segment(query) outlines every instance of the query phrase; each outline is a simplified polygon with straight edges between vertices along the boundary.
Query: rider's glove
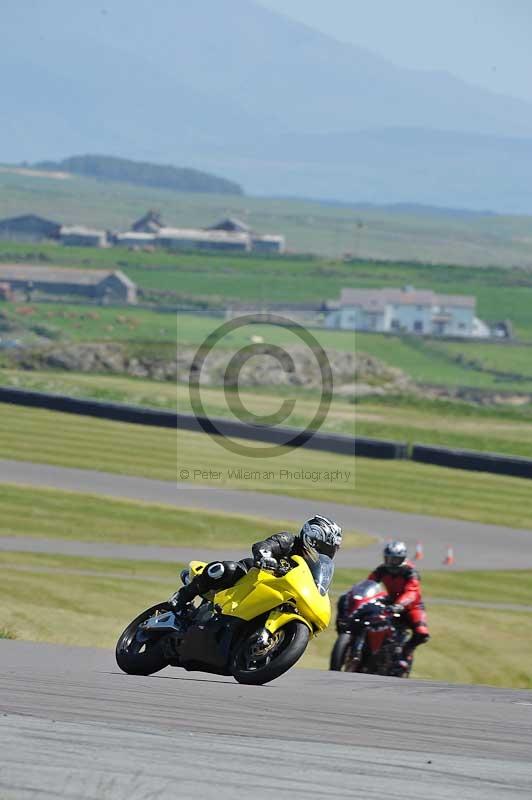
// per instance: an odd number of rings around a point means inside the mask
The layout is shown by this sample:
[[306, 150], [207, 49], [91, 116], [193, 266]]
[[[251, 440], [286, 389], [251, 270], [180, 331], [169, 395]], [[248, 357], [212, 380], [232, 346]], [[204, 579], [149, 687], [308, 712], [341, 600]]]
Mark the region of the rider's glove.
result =
[[255, 563], [260, 569], [274, 571], [278, 568], [278, 563], [276, 559], [271, 556], [263, 556]]
[[399, 603], [395, 603], [390, 606], [390, 611], [395, 615], [400, 615], [402, 614], [404, 610], [404, 606], [403, 605]]
[[262, 569], [271, 570], [275, 570], [278, 566], [278, 562], [272, 555], [271, 550], [264, 549], [259, 551], [259, 553], [255, 563], [258, 568]]

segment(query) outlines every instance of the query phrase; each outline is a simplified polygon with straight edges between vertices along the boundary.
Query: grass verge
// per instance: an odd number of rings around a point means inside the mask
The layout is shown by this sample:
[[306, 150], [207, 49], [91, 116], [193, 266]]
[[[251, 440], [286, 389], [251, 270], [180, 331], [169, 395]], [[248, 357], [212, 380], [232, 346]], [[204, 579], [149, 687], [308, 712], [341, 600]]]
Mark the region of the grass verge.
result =
[[[100, 496], [52, 489], [40, 489], [0, 484], [0, 536], [12, 536], [50, 538], [97, 542], [184, 547], [197, 547], [218, 549], [242, 547], [247, 552], [251, 543], [283, 529], [288, 530], [294, 529], [294, 523], [266, 520], [242, 515], [199, 511], [154, 504], [105, 498]], [[372, 537], [362, 534], [347, 532], [344, 541], [344, 547], [361, 547], [371, 543]]]

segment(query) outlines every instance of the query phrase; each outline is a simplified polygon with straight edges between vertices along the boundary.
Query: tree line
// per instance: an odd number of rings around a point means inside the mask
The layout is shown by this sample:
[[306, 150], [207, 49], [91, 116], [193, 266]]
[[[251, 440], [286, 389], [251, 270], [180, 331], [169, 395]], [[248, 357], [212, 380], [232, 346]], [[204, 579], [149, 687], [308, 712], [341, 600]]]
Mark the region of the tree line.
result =
[[63, 171], [83, 176], [104, 180], [122, 182], [183, 192], [191, 192], [242, 195], [244, 191], [239, 184], [214, 175], [193, 169], [135, 161], [116, 157], [99, 155], [84, 155], [70, 157], [57, 162], [45, 161], [34, 164], [35, 168], [52, 171]]

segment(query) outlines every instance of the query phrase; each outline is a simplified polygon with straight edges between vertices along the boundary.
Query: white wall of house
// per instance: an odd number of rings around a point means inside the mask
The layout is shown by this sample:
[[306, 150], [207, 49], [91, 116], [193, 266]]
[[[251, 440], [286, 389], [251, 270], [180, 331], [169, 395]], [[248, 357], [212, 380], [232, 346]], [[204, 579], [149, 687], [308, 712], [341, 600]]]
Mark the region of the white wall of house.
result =
[[473, 319], [471, 336], [475, 338], [489, 338], [492, 334], [490, 327], [485, 323], [481, 320], [475, 317]]
[[387, 331], [393, 331], [426, 334], [431, 333], [432, 321], [432, 317], [431, 306], [425, 305], [401, 304], [401, 305], [388, 305], [389, 312], [388, 315], [389, 325]]
[[471, 336], [473, 331], [474, 309], [473, 307], [456, 306], [443, 304], [434, 308], [433, 334], [437, 335], [456, 336]]

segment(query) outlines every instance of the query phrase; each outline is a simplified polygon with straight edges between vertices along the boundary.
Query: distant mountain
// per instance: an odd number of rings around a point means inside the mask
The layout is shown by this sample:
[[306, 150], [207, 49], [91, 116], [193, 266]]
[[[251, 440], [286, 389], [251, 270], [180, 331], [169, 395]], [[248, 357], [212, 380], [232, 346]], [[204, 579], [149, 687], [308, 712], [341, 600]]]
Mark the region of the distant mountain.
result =
[[237, 184], [222, 178], [192, 169], [134, 161], [115, 157], [98, 155], [72, 156], [60, 161], [48, 161], [38, 162], [32, 165], [35, 169], [67, 172], [87, 177], [179, 191], [239, 195], [243, 194], [242, 188]]
[[146, 162], [185, 164], [197, 169], [228, 175], [253, 193], [292, 194], [384, 203], [402, 202], [532, 212], [530, 149], [532, 138], [532, 104], [471, 86], [446, 73], [406, 70], [354, 45], [344, 44], [246, 0], [160, 0], [153, 7], [136, 0], [107, 0], [103, 4], [78, 3], [73, 14], [71, 0], [3, 0], [0, 63], [5, 78], [1, 97], [0, 162], [61, 158], [65, 152], [102, 152]]

